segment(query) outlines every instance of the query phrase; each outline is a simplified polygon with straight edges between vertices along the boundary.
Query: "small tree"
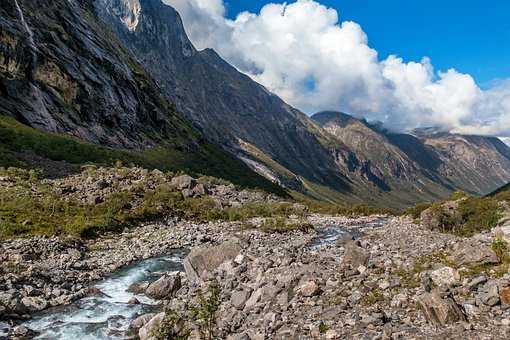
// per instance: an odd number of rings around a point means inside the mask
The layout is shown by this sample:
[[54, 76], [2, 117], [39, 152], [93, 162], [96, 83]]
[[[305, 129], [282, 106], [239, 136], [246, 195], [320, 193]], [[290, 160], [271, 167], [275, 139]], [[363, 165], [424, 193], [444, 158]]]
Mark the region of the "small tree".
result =
[[220, 293], [220, 287], [217, 281], [213, 281], [209, 286], [207, 296], [204, 296], [200, 291], [198, 295], [198, 305], [194, 307], [191, 307], [191, 312], [196, 325], [199, 327], [199, 331], [202, 337], [207, 340], [212, 340], [214, 337], [214, 330], [216, 323], [216, 314], [221, 303]]

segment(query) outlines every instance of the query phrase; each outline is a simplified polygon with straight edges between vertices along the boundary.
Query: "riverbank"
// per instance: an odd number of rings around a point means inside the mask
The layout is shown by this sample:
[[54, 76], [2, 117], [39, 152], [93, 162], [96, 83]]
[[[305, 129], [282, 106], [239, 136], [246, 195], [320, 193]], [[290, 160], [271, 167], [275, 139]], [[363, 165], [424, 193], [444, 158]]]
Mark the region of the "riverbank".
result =
[[[508, 270], [502, 273], [490, 245], [495, 234], [488, 232], [466, 239], [430, 231], [404, 218], [387, 218], [382, 224], [380, 216], [354, 218], [314, 215], [307, 217], [314, 230], [279, 233], [266, 233], [256, 229], [246, 229], [244, 223], [234, 222], [195, 223], [172, 221], [144, 225], [120, 234], [115, 234], [82, 244], [67, 245], [64, 241], [52, 238], [8, 241], [2, 244], [2, 257], [14, 262], [11, 272], [2, 275], [2, 302], [10, 293], [12, 305], [23, 305], [23, 299], [29, 298], [35, 306], [63, 305], [78, 300], [91, 293], [97, 294], [97, 282], [127, 265], [146, 259], [170, 254], [176, 249], [211, 249], [232, 239], [239, 243], [239, 255], [211, 271], [197, 282], [190, 280], [189, 273], [181, 272], [181, 286], [153, 312], [166, 309], [179, 310], [192, 300], [214, 280], [220, 284], [220, 303], [217, 315], [216, 337], [229, 339], [338, 338], [450, 338], [503, 339], [510, 335], [510, 312], [507, 292], [510, 285]], [[139, 320], [126, 331], [130, 334], [139, 336], [141, 327], [157, 314], [148, 314], [144, 323]], [[343, 232], [330, 239], [325, 228], [339, 228], [360, 238], [353, 244], [351, 236]], [[8, 321], [23, 322], [32, 312], [24, 310], [19, 319], [9, 317]], [[28, 330], [21, 327], [15, 330], [20, 334]]]

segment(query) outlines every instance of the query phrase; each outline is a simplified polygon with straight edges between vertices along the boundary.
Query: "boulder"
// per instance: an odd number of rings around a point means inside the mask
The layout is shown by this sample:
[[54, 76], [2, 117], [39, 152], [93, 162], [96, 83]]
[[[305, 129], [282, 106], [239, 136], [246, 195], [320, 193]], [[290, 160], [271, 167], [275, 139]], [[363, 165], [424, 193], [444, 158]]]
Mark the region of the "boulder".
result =
[[493, 306], [497, 305], [500, 301], [500, 296], [499, 291], [498, 284], [495, 280], [491, 280], [479, 287], [476, 297], [482, 303], [489, 306]]
[[142, 294], [146, 291], [150, 284], [150, 283], [145, 281], [143, 282], [137, 282], [132, 284], [128, 287], [127, 292], [130, 292], [136, 294]]
[[149, 285], [145, 293], [148, 296], [154, 299], [158, 299], [159, 300], [171, 297], [181, 288], [181, 281], [180, 274], [176, 274], [170, 275], [166, 274], [154, 282]]
[[438, 286], [450, 286], [456, 283], [460, 280], [460, 275], [457, 270], [454, 269], [450, 267], [442, 267], [431, 272], [430, 275], [431, 280]]
[[230, 301], [231, 303], [236, 309], [241, 310], [243, 309], [245, 305], [247, 300], [249, 299], [251, 295], [251, 291], [246, 289], [242, 290], [236, 291], [232, 293]]
[[460, 220], [458, 215], [458, 211], [459, 201], [449, 201], [439, 206], [433, 206], [423, 211], [420, 216], [421, 224], [426, 228], [432, 230], [437, 230], [442, 228], [443, 220], [447, 219], [451, 221]]
[[35, 312], [43, 310], [48, 307], [48, 302], [44, 299], [40, 297], [25, 297], [21, 299], [22, 304], [31, 312]]
[[301, 295], [305, 297], [310, 297], [318, 295], [320, 292], [320, 288], [316, 282], [314, 281], [308, 281], [299, 287], [298, 289]]
[[505, 222], [509, 224], [506, 224], [501, 226], [496, 229], [496, 236], [501, 239], [507, 242], [508, 243], [510, 243], [510, 224], [509, 222]]
[[506, 306], [510, 306], [510, 286], [508, 286], [500, 289], [499, 291], [501, 303]]
[[498, 258], [494, 251], [488, 246], [480, 243], [475, 240], [467, 240], [467, 241], [456, 243], [453, 247], [452, 253], [447, 259], [459, 265], [474, 265], [491, 264], [495, 264], [499, 262]]
[[188, 279], [192, 282], [196, 282], [201, 280], [205, 273], [211, 272], [218, 268], [223, 263], [226, 261], [232, 261], [239, 255], [241, 248], [238, 241], [228, 241], [216, 246], [201, 248], [194, 248], [184, 261], [184, 266]]
[[248, 310], [252, 308], [260, 301], [263, 294], [263, 290], [261, 287], [254, 292], [246, 302], [245, 305], [245, 310]]
[[145, 314], [138, 317], [132, 321], [130, 325], [130, 329], [137, 331], [150, 321], [156, 314], [154, 313], [148, 313], [150, 314]]
[[175, 187], [180, 190], [187, 189], [191, 189], [195, 186], [196, 182], [196, 180], [195, 179], [188, 175], [183, 175], [172, 178], [171, 183]]
[[445, 325], [447, 324], [466, 320], [465, 316], [460, 306], [450, 297], [441, 297], [438, 292], [434, 291], [433, 292], [424, 294], [418, 297], [417, 302], [419, 307], [422, 311], [426, 320], [430, 323], [436, 325]]
[[345, 251], [344, 256], [342, 262], [342, 268], [346, 268], [355, 269], [359, 268], [361, 266], [367, 266], [369, 259], [369, 254], [362, 248], [358, 246], [356, 242], [348, 242], [345, 246]]
[[162, 312], [154, 316], [146, 323], [140, 328], [138, 333], [140, 340], [156, 340], [156, 336], [153, 336], [154, 333], [158, 328], [161, 324], [165, 317], [165, 314], [166, 313]]

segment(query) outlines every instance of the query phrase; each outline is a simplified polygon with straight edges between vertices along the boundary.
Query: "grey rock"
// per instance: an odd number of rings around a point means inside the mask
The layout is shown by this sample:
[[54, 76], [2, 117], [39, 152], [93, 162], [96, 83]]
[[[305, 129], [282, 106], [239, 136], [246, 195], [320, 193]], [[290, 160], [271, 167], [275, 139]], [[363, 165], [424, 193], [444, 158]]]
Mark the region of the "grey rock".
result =
[[233, 292], [231, 296], [230, 302], [236, 309], [241, 310], [243, 309], [245, 305], [247, 300], [249, 299], [251, 295], [251, 291], [246, 289], [241, 290]]
[[23, 297], [21, 301], [24, 306], [31, 312], [35, 312], [43, 310], [48, 307], [48, 301], [40, 297]]
[[438, 292], [429, 293], [425, 293], [417, 298], [418, 305], [423, 313], [424, 317], [430, 323], [436, 325], [444, 325], [461, 321], [465, 321], [465, 316], [460, 306], [450, 297], [441, 297]]
[[498, 263], [499, 261], [498, 257], [490, 247], [473, 240], [469, 240], [467, 241], [459, 242], [454, 245], [452, 253], [449, 257], [449, 260], [453, 261], [458, 265], [470, 265], [493, 264]]
[[500, 302], [500, 298], [498, 284], [496, 281], [490, 280], [492, 281], [488, 281], [485, 285], [479, 287], [478, 292], [479, 293], [475, 296], [484, 304], [490, 306], [494, 306]]
[[154, 331], [160, 326], [165, 317], [165, 313], [161, 312], [153, 317], [146, 323], [140, 328], [138, 333], [140, 340], [156, 340], [153, 336]]
[[360, 247], [354, 242], [348, 242], [345, 246], [345, 251], [344, 256], [342, 262], [342, 267], [345, 268], [357, 269], [361, 266], [366, 266], [369, 260], [369, 254], [367, 254], [366, 250]]
[[190, 176], [188, 175], [183, 175], [172, 178], [171, 184], [180, 190], [187, 189], [192, 189], [196, 184], [196, 180]]
[[205, 273], [211, 272], [217, 268], [226, 261], [233, 260], [239, 255], [241, 248], [238, 241], [228, 241], [216, 246], [201, 248], [194, 248], [184, 260], [184, 266], [188, 279], [193, 282], [198, 282]]
[[165, 299], [173, 296], [181, 287], [181, 279], [179, 274], [175, 274], [173, 275], [164, 275], [160, 278], [154, 282], [149, 285], [145, 293], [148, 296], [155, 299]]
[[150, 314], [145, 314], [140, 316], [133, 320], [130, 324], [130, 329], [137, 331], [150, 321], [156, 314], [154, 313], [148, 313]]

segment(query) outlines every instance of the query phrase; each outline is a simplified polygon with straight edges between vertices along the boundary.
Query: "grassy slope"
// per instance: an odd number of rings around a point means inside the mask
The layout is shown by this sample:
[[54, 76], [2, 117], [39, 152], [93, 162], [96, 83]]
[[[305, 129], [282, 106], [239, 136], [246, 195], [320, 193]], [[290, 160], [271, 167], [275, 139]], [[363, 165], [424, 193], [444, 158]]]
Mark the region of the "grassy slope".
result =
[[43, 132], [24, 125], [12, 118], [0, 115], [0, 167], [15, 166], [25, 168], [30, 167], [20, 160], [19, 152], [26, 151], [31, 152], [40, 157], [54, 161], [65, 161], [72, 164], [80, 165], [90, 163], [109, 165], [121, 160], [125, 165], [130, 163], [150, 169], [156, 168], [165, 171], [184, 171], [191, 174], [213, 176], [223, 178], [243, 187], [257, 188], [284, 196], [288, 195], [283, 189], [251, 171], [245, 164], [235, 159], [214, 145], [205, 142], [193, 150], [181, 150], [158, 147], [150, 150], [140, 151], [113, 149], [84, 142], [66, 135]]

